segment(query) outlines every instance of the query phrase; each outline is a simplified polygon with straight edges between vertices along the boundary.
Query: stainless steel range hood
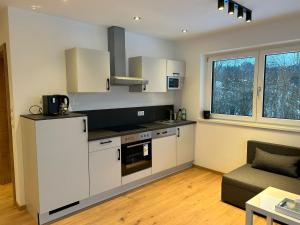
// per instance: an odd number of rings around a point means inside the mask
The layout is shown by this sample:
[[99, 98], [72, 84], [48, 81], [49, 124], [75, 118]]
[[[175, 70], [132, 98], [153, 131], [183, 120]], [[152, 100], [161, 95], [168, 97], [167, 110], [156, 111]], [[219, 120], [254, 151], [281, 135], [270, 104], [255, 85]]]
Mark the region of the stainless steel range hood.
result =
[[126, 65], [125, 42], [125, 28], [113, 26], [108, 28], [108, 49], [110, 53], [110, 62], [111, 80], [111, 84], [114, 85], [126, 86], [137, 85], [144, 85], [148, 84], [148, 80], [145, 80], [139, 77], [129, 76], [126, 75]]

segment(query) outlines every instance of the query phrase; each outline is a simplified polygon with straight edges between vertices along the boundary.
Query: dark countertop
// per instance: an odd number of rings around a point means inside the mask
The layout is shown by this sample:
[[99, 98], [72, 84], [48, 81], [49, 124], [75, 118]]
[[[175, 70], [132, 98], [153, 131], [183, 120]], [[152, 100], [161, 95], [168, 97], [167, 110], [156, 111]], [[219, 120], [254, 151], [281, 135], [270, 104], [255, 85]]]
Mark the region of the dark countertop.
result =
[[144, 128], [122, 132], [118, 132], [102, 129], [104, 130], [90, 131], [89, 130], [88, 139], [90, 141], [91, 141], [109, 138], [123, 136], [136, 133], [146, 132], [156, 130], [169, 128], [174, 127], [182, 126], [197, 123], [194, 121], [179, 121], [175, 123], [170, 125], [168, 124], [163, 124], [155, 122], [151, 123], [143, 124], [138, 124], [141, 126], [146, 127]]
[[85, 114], [73, 113], [69, 113], [65, 115], [51, 116], [46, 116], [42, 114], [38, 114], [34, 115], [35, 114], [21, 115], [21, 117], [22, 117], [36, 121], [45, 120], [59, 119], [68, 118], [81, 117], [86, 116]]

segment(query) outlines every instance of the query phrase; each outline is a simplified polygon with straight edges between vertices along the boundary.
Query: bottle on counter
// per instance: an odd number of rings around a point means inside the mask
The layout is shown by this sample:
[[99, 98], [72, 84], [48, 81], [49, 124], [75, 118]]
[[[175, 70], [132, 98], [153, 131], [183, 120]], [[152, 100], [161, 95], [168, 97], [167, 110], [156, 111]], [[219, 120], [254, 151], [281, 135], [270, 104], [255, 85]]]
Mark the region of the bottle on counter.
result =
[[179, 109], [177, 115], [177, 120], [182, 120], [182, 109]]
[[186, 110], [185, 108], [182, 108], [182, 112], [181, 116], [182, 120], [186, 121], [185, 120], [187, 119], [187, 115]]

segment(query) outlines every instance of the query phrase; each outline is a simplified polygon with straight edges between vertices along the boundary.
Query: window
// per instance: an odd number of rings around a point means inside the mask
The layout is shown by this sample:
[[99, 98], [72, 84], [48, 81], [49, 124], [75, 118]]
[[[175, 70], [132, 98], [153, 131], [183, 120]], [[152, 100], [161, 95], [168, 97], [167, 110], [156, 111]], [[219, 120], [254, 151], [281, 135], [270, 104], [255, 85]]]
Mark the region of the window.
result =
[[277, 49], [258, 49], [255, 51], [239, 53], [226, 54], [211, 56], [208, 59], [208, 78], [206, 86], [208, 88], [206, 93], [207, 98], [205, 106], [205, 110], [211, 110], [212, 118], [220, 119], [243, 120], [285, 125], [300, 126], [300, 46], [292, 45], [291, 46]]
[[235, 115], [242, 116], [253, 116], [253, 87], [254, 81], [255, 61], [255, 57], [248, 57], [246, 58], [231, 59], [225, 60], [213, 61], [212, 86], [212, 102], [211, 109], [212, 113], [217, 114]]
[[266, 55], [265, 58], [264, 82], [263, 109], [263, 117], [272, 118], [289, 119], [296, 120], [300, 120], [300, 52], [290, 52], [286, 53], [274, 54]]

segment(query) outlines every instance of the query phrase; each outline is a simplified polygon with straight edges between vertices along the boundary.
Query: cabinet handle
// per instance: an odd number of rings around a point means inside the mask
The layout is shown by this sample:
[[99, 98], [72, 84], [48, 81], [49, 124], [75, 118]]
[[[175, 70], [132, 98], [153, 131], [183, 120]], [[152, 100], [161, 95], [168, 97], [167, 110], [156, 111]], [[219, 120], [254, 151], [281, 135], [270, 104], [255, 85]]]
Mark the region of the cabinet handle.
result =
[[165, 131], [163, 132], [161, 133], [163, 134], [167, 134], [169, 132]]
[[107, 89], [109, 92], [110, 88], [110, 79], [108, 77], [107, 82]]
[[180, 128], [177, 128], [177, 137], [180, 137]]
[[146, 91], [146, 86], [145, 84], [143, 90]]
[[86, 133], [87, 132], [87, 128], [86, 125], [87, 127], [86, 120], [87, 119], [83, 119], [84, 128], [83, 132]]
[[119, 148], [118, 150], [118, 161], [120, 161], [121, 157], [121, 153]]
[[101, 142], [99, 143], [101, 144], [105, 144], [112, 143], [112, 141], [110, 139], [109, 141]]

